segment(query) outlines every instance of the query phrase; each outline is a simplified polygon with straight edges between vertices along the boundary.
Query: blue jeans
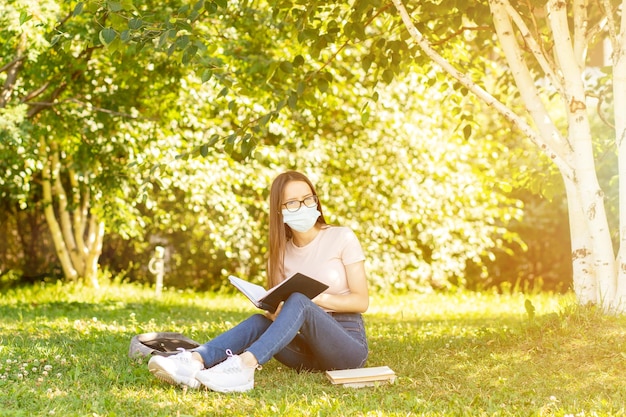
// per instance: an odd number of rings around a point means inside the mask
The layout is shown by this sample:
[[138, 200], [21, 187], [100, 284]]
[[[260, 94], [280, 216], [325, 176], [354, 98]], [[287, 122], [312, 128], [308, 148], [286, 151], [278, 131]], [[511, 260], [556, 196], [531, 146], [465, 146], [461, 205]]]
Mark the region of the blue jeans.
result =
[[274, 357], [286, 366], [300, 370], [323, 370], [358, 368], [364, 365], [368, 355], [368, 347], [362, 315], [354, 313], [328, 313], [315, 304], [307, 297], [299, 293], [294, 293], [286, 300], [278, 317], [273, 321], [260, 314], [255, 314], [234, 327], [195, 349], [202, 357], [206, 368], [211, 367], [227, 358], [226, 350], [230, 349], [235, 355], [247, 351], [251, 352], [262, 365]]

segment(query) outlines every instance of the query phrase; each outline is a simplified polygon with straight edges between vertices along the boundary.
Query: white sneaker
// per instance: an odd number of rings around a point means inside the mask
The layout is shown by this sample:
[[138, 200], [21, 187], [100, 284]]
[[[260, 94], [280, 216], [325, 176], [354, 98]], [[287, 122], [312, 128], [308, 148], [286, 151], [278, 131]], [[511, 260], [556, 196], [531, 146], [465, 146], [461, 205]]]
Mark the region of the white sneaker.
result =
[[261, 369], [260, 365], [253, 367], [247, 367], [242, 363], [241, 358], [237, 355], [233, 355], [228, 349], [227, 353], [229, 357], [225, 361], [211, 368], [201, 371], [196, 374], [196, 379], [205, 386], [214, 391], [225, 393], [232, 392], [245, 392], [251, 390], [254, 386], [254, 373], [255, 369]]
[[152, 356], [148, 363], [148, 369], [155, 377], [161, 380], [174, 385], [183, 385], [194, 389], [199, 388], [200, 384], [195, 378], [197, 373], [204, 368], [202, 363], [192, 358], [192, 352], [181, 349], [180, 353], [170, 356]]

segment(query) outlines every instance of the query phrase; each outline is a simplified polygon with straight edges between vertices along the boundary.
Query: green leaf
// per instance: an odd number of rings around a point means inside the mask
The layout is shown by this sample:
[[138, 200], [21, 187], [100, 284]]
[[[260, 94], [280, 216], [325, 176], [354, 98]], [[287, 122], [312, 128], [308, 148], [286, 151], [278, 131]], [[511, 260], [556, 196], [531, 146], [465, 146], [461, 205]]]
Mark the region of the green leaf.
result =
[[255, 142], [256, 141], [252, 140], [252, 135], [248, 133], [243, 137], [241, 145], [241, 151], [242, 155], [244, 158], [248, 158], [255, 147]]
[[322, 78], [319, 78], [317, 81], [317, 87], [320, 92], [325, 93], [327, 92], [329, 87], [329, 83], [326, 79]]
[[306, 29], [298, 33], [298, 40], [301, 44], [308, 40], [313, 40], [318, 38], [319, 36], [319, 32], [318, 30], [310, 29]]
[[142, 27], [143, 23], [142, 19], [136, 18], [132, 18], [131, 20], [130, 18], [128, 25], [130, 29], [135, 30], [139, 29]]
[[269, 122], [272, 116], [272, 115], [270, 112], [259, 119], [259, 125], [264, 126]]
[[204, 70], [201, 76], [201, 79], [202, 83], [205, 83], [210, 80], [213, 74], [213, 73], [211, 70], [207, 69], [205, 70]]
[[176, 44], [174, 43], [172, 43], [168, 49], [167, 54], [168, 56], [172, 56], [176, 50]]
[[465, 140], [467, 140], [471, 137], [472, 131], [472, 127], [470, 124], [466, 124], [463, 129], [463, 133]]
[[226, 9], [227, 7], [227, 0], [215, 0], [215, 3], [220, 7], [223, 9]]
[[388, 69], [385, 69], [382, 74], [382, 78], [385, 83], [389, 84], [393, 81], [394, 77], [394, 74], [392, 70]]
[[302, 55], [298, 55], [293, 59], [292, 63], [294, 67], [299, 67], [303, 65], [305, 61], [304, 57]]
[[297, 104], [298, 98], [296, 93], [294, 92], [292, 92], [289, 97], [287, 101], [288, 106], [293, 110], [296, 110], [297, 108]]
[[22, 25], [28, 21], [32, 19], [32, 15], [29, 14], [25, 11], [21, 11], [23, 12], [20, 12], [20, 16], [19, 21], [20, 21], [20, 25]]
[[191, 45], [190, 47], [186, 48], [183, 54], [182, 61], [183, 64], [189, 64], [193, 58], [196, 54], [198, 49], [195, 45]]
[[218, 134], [213, 134], [210, 139], [208, 144], [209, 146], [213, 146], [219, 141], [220, 137]]
[[360, 40], [366, 40], [365, 27], [363, 24], [359, 23], [355, 23], [352, 27], [352, 32], [353, 36]]
[[362, 59], [361, 64], [362, 67], [365, 72], [369, 71], [370, 68], [374, 60], [374, 59], [373, 55], [369, 54]]
[[125, 43], [129, 41], [131, 39], [130, 30], [124, 30], [124, 31], [120, 33], [120, 40]]
[[121, 3], [116, 1], [108, 0], [107, 2], [107, 6], [110, 11], [114, 12], [118, 12], [122, 10], [122, 5]]
[[83, 3], [82, 1], [77, 3], [73, 11], [73, 16], [77, 16], [81, 14], [83, 10], [84, 6], [84, 1]]
[[51, 47], [52, 46], [56, 45], [62, 37], [63, 36], [58, 34], [53, 36], [50, 42]]
[[237, 135], [235, 134], [231, 134], [226, 138], [224, 148], [225, 152], [231, 155], [232, 155], [234, 147], [235, 141], [237, 139]]
[[186, 47], [190, 40], [189, 36], [187, 35], [181, 35], [176, 39], [175, 43], [178, 48], [183, 49]]
[[110, 45], [115, 39], [117, 35], [114, 29], [113, 29], [109, 27], [101, 30], [99, 34], [99, 38], [102, 44], [106, 46]]
[[270, 81], [273, 78], [278, 67], [278, 63], [277, 62], [273, 62], [269, 65], [267, 74], [265, 80], [266, 83]]
[[185, 30], [189, 32], [193, 32], [193, 28], [186, 20], [180, 19], [178, 21], [177, 19], [175, 26], [176, 28], [181, 30]]
[[284, 61], [279, 64], [279, 68], [284, 72], [289, 74], [293, 72], [293, 66], [290, 62], [286, 61]]
[[212, 2], [205, 2], [204, 7], [206, 11], [210, 14], [213, 14], [217, 12], [217, 8], [218, 8], [216, 4]]
[[162, 48], [166, 43], [168, 38], [168, 31], [164, 31], [159, 37], [158, 48]]
[[306, 88], [306, 84], [303, 82], [299, 82], [297, 85], [297, 93], [300, 97], [303, 94]]

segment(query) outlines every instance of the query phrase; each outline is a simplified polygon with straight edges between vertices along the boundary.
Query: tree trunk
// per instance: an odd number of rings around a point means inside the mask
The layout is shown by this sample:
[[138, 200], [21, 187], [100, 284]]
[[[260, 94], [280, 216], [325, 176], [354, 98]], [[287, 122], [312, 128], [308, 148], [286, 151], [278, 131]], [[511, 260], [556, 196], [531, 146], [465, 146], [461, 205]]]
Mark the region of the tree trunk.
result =
[[[496, 33], [527, 111], [534, 122], [534, 128], [478, 86], [434, 51], [429, 43], [415, 27], [401, 0], [392, 0], [413, 39], [431, 59], [485, 102], [493, 107], [522, 131], [545, 153], [556, 163], [564, 181], [568, 203], [571, 237], [574, 290], [581, 304], [599, 304], [607, 311], [625, 312], [626, 290], [626, 249], [619, 251], [619, 262], [616, 263], [604, 202], [604, 194], [600, 188], [596, 173], [589, 119], [582, 73], [584, 68], [588, 39], [587, 0], [574, 0], [573, 20], [567, 13], [567, 3], [559, 0], [550, 0], [547, 5], [549, 30], [553, 38], [552, 55], [547, 55], [540, 42], [526, 26], [523, 19], [507, 0], [489, 0]], [[623, 0], [621, 31], [618, 37], [613, 23], [614, 73], [615, 110], [616, 126], [616, 139], [619, 151], [620, 179], [626, 174], [626, 116], [621, 114], [626, 106], [626, 16]], [[543, 78], [549, 80], [563, 101], [567, 122], [567, 138], [563, 137], [544, 105], [535, 83], [535, 79], [528, 66], [528, 52], [544, 71]], [[626, 184], [620, 180], [620, 221], [626, 220]], [[626, 248], [626, 226], [620, 222], [620, 248]], [[610, 5], [604, 1], [607, 14], [611, 12]], [[573, 25], [573, 36], [569, 27], [570, 21]]]
[[591, 254], [591, 236], [589, 228], [582, 209], [581, 201], [581, 197], [575, 183], [568, 178], [564, 178], [565, 189], [567, 197], [572, 254], [573, 282], [573, 288], [579, 303], [583, 305], [596, 303], [598, 290], [596, 279], [592, 264], [593, 260]]
[[[73, 265], [63, 234], [56, 217], [54, 206], [52, 183], [57, 176], [59, 171], [58, 166], [58, 160], [55, 165], [56, 158], [47, 157], [42, 172], [42, 186], [43, 196], [44, 214], [48, 225], [58, 258], [61, 264], [62, 269], [66, 278], [74, 280], [78, 277], [78, 273]], [[45, 156], [45, 145], [42, 146], [43, 153]]]
[[73, 207], [68, 206], [68, 194], [63, 185], [61, 163], [58, 152], [53, 146], [49, 148], [42, 140], [42, 154], [47, 155], [42, 181], [44, 212], [47, 223], [50, 230], [57, 254], [66, 278], [74, 280], [80, 278], [85, 279], [95, 288], [99, 288], [98, 273], [98, 259], [101, 254], [104, 231], [104, 222], [98, 220], [96, 216], [89, 212], [89, 192], [83, 193], [81, 198], [81, 188], [78, 183], [76, 173], [70, 169], [65, 170], [70, 178]]
[[[572, 145], [575, 168], [574, 185], [579, 191], [581, 205], [588, 227], [591, 246], [582, 248], [572, 247], [572, 254], [579, 250], [590, 250], [592, 257], [592, 267], [597, 283], [597, 294], [596, 303], [601, 304], [606, 310], [611, 308], [616, 293], [615, 260], [604, 204], [604, 196], [597, 179], [589, 120], [582, 71], [584, 64], [584, 57], [576, 54], [582, 54], [580, 47], [576, 48], [576, 40], [581, 37], [583, 22], [588, 19], [584, 12], [574, 12], [574, 40], [570, 34], [569, 22], [566, 3], [559, 0], [550, 0], [547, 5], [549, 26], [552, 31], [556, 61], [555, 69], [562, 74], [563, 82], [562, 100], [567, 114], [568, 134], [568, 142]], [[570, 213], [570, 222], [580, 217], [575, 213]], [[578, 7], [586, 5], [578, 3]], [[574, 280], [580, 279], [574, 276]]]

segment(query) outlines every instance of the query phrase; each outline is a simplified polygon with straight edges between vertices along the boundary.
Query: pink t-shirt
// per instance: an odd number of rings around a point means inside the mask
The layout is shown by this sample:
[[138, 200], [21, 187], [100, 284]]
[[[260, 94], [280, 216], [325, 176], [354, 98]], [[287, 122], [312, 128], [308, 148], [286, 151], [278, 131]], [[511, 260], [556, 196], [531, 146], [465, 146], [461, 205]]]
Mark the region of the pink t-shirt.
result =
[[357, 237], [349, 227], [329, 226], [320, 230], [316, 238], [304, 247], [297, 247], [291, 240], [287, 242], [284, 260], [284, 270], [287, 277], [299, 272], [312, 277], [330, 286], [325, 292], [334, 295], [342, 295], [350, 292], [347, 281], [345, 266], [365, 259], [364, 253]]

